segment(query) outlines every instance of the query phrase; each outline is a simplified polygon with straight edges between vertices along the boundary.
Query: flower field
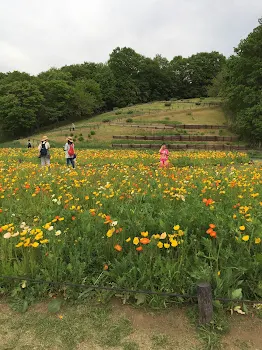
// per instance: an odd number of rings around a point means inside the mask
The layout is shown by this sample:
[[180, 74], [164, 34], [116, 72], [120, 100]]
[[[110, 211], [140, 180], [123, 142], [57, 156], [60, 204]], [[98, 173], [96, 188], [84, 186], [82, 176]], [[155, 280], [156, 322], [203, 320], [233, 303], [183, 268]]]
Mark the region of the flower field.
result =
[[[211, 282], [215, 296], [260, 299], [262, 295], [262, 202], [261, 194], [262, 176], [262, 164], [249, 165], [246, 154], [225, 152], [172, 152], [170, 156], [171, 167], [161, 170], [158, 165], [158, 154], [144, 151], [82, 150], [77, 153], [77, 169], [66, 168], [63, 150], [52, 149], [51, 168], [40, 168], [34, 150], [0, 149], [0, 275], [22, 276], [53, 281], [65, 281], [133, 289], [141, 289], [190, 294], [195, 293], [196, 283], [202, 280]], [[68, 298], [80, 296], [82, 291], [42, 285], [1, 280], [1, 291], [6, 294], [15, 290], [17, 294], [27, 291], [38, 296], [46, 295], [51, 291], [56, 293], [61, 292]], [[147, 301], [158, 304], [159, 300], [151, 296]]]

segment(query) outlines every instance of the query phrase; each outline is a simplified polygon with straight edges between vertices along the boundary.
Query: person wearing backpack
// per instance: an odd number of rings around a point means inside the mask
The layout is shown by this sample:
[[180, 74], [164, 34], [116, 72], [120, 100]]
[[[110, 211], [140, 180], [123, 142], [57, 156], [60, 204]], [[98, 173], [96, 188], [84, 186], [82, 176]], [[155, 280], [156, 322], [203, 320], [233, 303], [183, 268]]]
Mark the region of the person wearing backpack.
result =
[[41, 142], [38, 147], [39, 153], [39, 157], [41, 160], [41, 165], [44, 166], [49, 166], [50, 164], [50, 155], [49, 151], [50, 149], [50, 145], [48, 141], [48, 137], [44, 135], [41, 141]]
[[71, 162], [72, 167], [75, 168], [75, 157], [76, 159], [74, 145], [72, 137], [69, 136], [67, 139], [67, 142], [64, 147], [65, 155], [67, 166], [71, 165], [70, 164]]

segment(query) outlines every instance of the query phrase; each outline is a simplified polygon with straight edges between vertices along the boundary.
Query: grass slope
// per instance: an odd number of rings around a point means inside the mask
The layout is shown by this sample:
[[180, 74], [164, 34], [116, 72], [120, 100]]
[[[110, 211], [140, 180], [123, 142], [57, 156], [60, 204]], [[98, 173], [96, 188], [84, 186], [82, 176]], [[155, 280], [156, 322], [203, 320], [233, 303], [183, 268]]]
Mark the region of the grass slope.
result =
[[[230, 136], [234, 135], [225, 129], [217, 130], [184, 130], [178, 127], [181, 124], [203, 124], [226, 125], [226, 120], [224, 114], [221, 108], [217, 106], [209, 106], [208, 103], [215, 102], [219, 102], [219, 100], [209, 99], [201, 100], [197, 99], [172, 102], [171, 106], [165, 106], [165, 102], [157, 102], [138, 105], [109, 112], [76, 123], [76, 130], [73, 132], [70, 131], [71, 124], [65, 127], [56, 128], [47, 132], [48, 136], [53, 147], [61, 147], [65, 142], [68, 135], [73, 136], [76, 142], [77, 148], [104, 148], [111, 147], [113, 135], [168, 135], [179, 134], [202, 135], [213, 135]], [[131, 127], [129, 122], [126, 121], [131, 118], [133, 124], [162, 126], [165, 124], [176, 125], [177, 129], [165, 130], [157, 130], [140, 127], [140, 128]], [[35, 148], [38, 144], [42, 134], [35, 134], [30, 137]], [[26, 146], [27, 138], [14, 141], [12, 145], [21, 146]]]

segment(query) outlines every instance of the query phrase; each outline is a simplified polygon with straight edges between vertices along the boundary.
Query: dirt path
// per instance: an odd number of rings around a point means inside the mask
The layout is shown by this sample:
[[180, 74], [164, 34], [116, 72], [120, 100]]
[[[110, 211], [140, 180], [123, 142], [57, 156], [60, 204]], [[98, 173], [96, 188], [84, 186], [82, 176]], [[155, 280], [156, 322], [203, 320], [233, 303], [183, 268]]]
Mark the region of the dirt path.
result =
[[[92, 306], [88, 305], [64, 306], [58, 314], [49, 314], [48, 309], [48, 302], [42, 303], [33, 306], [24, 314], [15, 312], [5, 303], [0, 303], [0, 350], [82, 350], [100, 350], [104, 349], [121, 350], [190, 350], [219, 349], [219, 347], [209, 347], [201, 341], [196, 329], [187, 317], [188, 308], [174, 308], [169, 310], [155, 311], [124, 305], [116, 301], [107, 306]], [[262, 319], [247, 316], [235, 315], [228, 317], [230, 332], [221, 339], [221, 350], [262, 350]]]

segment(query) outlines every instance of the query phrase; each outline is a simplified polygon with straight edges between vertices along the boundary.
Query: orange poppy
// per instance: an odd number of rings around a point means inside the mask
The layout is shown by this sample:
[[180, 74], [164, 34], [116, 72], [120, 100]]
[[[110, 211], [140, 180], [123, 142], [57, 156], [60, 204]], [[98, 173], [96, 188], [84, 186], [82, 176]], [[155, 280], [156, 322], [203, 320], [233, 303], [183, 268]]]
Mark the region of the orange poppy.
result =
[[75, 216], [72, 216], [72, 219], [73, 221], [77, 219], [76, 218]]
[[123, 251], [122, 250], [122, 247], [118, 244], [117, 243], [114, 247], [114, 249], [118, 251], [119, 252]]
[[142, 251], [144, 249], [142, 248], [144, 247], [140, 246], [135, 249], [138, 251]]
[[209, 227], [213, 229], [216, 227], [214, 224], [209, 224]]
[[211, 234], [213, 232], [213, 228], [209, 228], [206, 232], [207, 234]]
[[217, 237], [217, 233], [214, 231], [213, 230], [210, 234], [211, 237], [216, 238]]
[[144, 244], [145, 245], [150, 243], [150, 239], [149, 239], [145, 237], [140, 239], [140, 243]]
[[105, 220], [104, 224], [107, 224], [112, 222], [111, 218], [108, 214], [105, 218]]

